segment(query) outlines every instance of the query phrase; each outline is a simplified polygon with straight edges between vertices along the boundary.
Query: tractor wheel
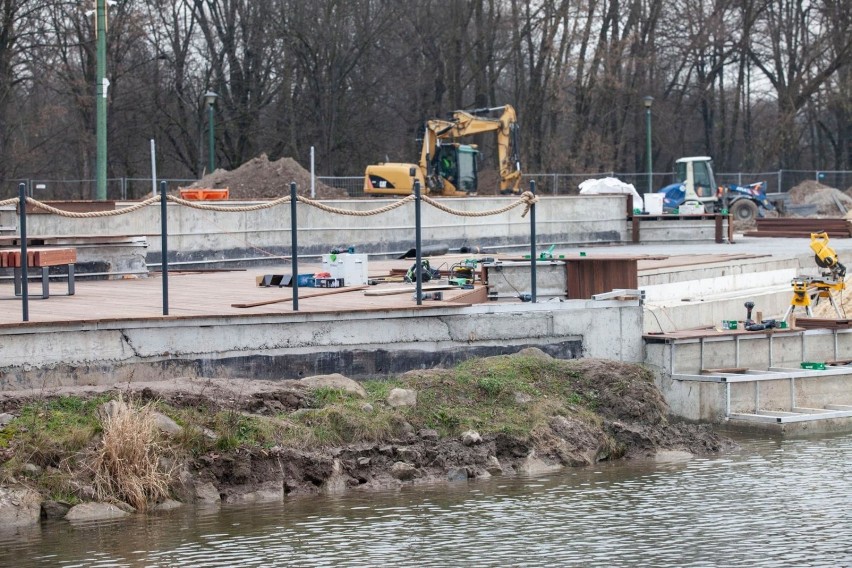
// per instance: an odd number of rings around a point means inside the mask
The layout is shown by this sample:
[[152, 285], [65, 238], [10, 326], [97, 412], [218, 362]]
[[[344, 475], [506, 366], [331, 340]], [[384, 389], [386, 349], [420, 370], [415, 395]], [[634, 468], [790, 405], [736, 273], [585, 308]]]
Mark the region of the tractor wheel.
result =
[[729, 210], [735, 221], [746, 222], [754, 220], [756, 218], [758, 211], [758, 207], [753, 201], [742, 199], [732, 204]]

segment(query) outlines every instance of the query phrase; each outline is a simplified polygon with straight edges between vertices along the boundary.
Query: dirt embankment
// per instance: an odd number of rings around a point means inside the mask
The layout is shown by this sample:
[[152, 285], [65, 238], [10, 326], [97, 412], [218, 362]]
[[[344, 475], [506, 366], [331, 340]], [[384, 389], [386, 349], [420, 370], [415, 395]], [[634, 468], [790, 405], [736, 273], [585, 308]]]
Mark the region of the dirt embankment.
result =
[[[710, 427], [673, 421], [649, 371], [640, 366], [594, 359], [558, 361], [533, 348], [517, 354], [468, 362], [454, 369], [413, 371], [391, 380], [357, 383], [338, 375], [292, 381], [215, 380], [199, 379], [121, 386], [121, 395], [142, 413], [155, 413], [157, 455], [150, 455], [159, 480], [168, 479], [169, 491], [140, 489], [138, 481], [133, 494], [92, 475], [104, 462], [104, 448], [113, 434], [104, 409], [126, 404], [113, 401], [120, 393], [92, 388], [69, 397], [67, 393], [8, 395], [0, 398], [2, 411], [12, 418], [0, 432], [0, 471], [5, 487], [27, 485], [38, 490], [49, 507], [97, 499], [145, 509], [146, 501], [161, 501], [167, 493], [180, 501], [253, 502], [289, 496], [394, 487], [414, 483], [462, 480], [545, 471], [615, 459], [651, 456], [665, 449], [700, 454], [732, 449], [733, 443], [713, 432]], [[106, 496], [102, 487], [116, 488]]]

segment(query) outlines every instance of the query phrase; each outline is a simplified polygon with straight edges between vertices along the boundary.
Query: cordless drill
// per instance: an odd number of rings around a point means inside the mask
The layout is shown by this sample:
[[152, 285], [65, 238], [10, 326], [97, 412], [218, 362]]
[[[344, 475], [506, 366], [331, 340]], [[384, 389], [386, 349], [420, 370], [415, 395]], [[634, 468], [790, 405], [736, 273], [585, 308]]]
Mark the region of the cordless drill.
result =
[[771, 329], [777, 327], [777, 320], [765, 320], [758, 324], [752, 320], [752, 310], [755, 305], [753, 301], [747, 301], [744, 305], [747, 310], [747, 316], [744, 325], [744, 329], [748, 331], [757, 331]]

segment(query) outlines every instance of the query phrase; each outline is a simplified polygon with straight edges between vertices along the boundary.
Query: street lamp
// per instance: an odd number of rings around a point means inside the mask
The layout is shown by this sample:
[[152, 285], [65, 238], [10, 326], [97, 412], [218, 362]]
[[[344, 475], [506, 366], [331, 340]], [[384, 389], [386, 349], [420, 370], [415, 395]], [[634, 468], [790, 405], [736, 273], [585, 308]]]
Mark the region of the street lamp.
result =
[[[647, 166], [647, 173], [648, 180], [647, 193], [653, 193], [653, 176], [652, 171], [653, 167], [652, 162], [652, 142], [651, 119], [651, 107], [654, 100], [652, 96], [646, 96], [642, 98], [645, 109], [646, 119], [646, 144]], [[643, 212], [645, 212], [645, 200], [643, 200]]]
[[208, 149], [209, 173], [212, 173], [215, 169], [214, 127], [214, 106], [218, 95], [212, 91], [207, 91], [204, 95], [204, 100], [208, 109]]
[[96, 200], [106, 200], [107, 192], [107, 92], [109, 81], [106, 77], [106, 45], [107, 23], [107, 4], [113, 4], [105, 0], [97, 0], [95, 10], [96, 24], [95, 28], [96, 32], [96, 187], [95, 196]]

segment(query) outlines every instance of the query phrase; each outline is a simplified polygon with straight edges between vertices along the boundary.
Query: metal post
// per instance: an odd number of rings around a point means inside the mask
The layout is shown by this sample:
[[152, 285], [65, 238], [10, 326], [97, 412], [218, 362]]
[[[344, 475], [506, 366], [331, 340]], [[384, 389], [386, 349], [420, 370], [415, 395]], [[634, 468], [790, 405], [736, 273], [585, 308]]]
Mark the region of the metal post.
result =
[[414, 180], [415, 209], [415, 250], [416, 254], [415, 275], [416, 285], [415, 296], [417, 305], [422, 305], [422, 277], [421, 254], [421, 189], [419, 180]]
[[[535, 203], [530, 203], [530, 228], [531, 252], [530, 254], [531, 264], [530, 268], [531, 272], [531, 302], [536, 304], [537, 294], [537, 279], [536, 240], [536, 220]], [[535, 194], [536, 185], [534, 180], [530, 180], [529, 184], [531, 193]]]
[[295, 182], [290, 182], [290, 193], [291, 199], [290, 203], [291, 217], [291, 250], [292, 278], [291, 278], [293, 293], [292, 303], [294, 311], [299, 311], [298, 300], [299, 291], [298, 274], [298, 257], [297, 253], [298, 249], [297, 238], [297, 187]]
[[96, 195], [96, 200], [106, 200], [107, 196], [106, 183], [107, 159], [107, 91], [109, 82], [106, 78], [106, 0], [97, 0], [96, 7], [96, 50], [97, 54], [96, 67], [96, 133], [97, 145], [96, 168], [97, 172]]
[[167, 185], [165, 181], [160, 183], [160, 192], [161, 236], [161, 262], [162, 284], [162, 307], [163, 315], [169, 315], [169, 300], [168, 277], [168, 240], [167, 217], [167, 196], [166, 198]]
[[20, 182], [19, 187], [19, 210], [20, 242], [21, 266], [22, 315], [23, 321], [29, 321], [28, 290], [27, 234], [26, 217], [26, 184]]

